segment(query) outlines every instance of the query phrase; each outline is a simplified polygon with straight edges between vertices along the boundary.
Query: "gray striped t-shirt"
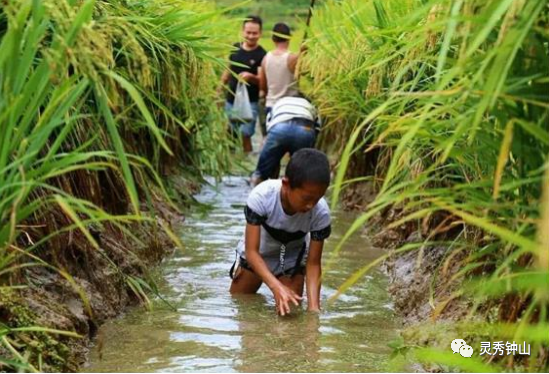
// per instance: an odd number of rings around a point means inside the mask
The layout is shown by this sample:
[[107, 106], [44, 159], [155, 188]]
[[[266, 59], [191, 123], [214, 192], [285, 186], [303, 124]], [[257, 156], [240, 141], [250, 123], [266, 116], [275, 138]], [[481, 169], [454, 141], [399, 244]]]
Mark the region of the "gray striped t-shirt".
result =
[[[331, 230], [331, 221], [329, 208], [324, 198], [320, 199], [318, 203], [309, 211], [305, 213], [296, 213], [292, 215], [288, 215], [283, 211], [280, 193], [283, 181], [279, 180], [267, 180], [253, 189], [248, 198], [245, 213], [247, 222], [254, 225], [261, 225], [261, 235], [259, 252], [273, 274], [278, 275], [295, 267], [301, 251], [305, 251], [300, 264], [305, 264], [310, 240], [323, 240], [329, 237]], [[237, 251], [241, 257], [245, 259], [245, 238], [243, 238], [238, 245]], [[282, 245], [285, 245], [285, 254], [282, 267], [280, 255]]]

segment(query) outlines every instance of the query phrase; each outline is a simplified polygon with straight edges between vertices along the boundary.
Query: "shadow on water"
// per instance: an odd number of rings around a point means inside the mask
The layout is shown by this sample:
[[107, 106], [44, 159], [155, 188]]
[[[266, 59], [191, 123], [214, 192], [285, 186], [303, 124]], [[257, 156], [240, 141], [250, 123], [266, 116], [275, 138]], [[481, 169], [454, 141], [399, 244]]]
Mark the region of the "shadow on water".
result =
[[[211, 209], [200, 209], [190, 215], [181, 231], [185, 249], [166, 261], [162, 269], [161, 291], [164, 297], [177, 306], [177, 312], [158, 302], [152, 312], [136, 307], [122, 317], [106, 324], [99, 330], [103, 349], [94, 348], [90, 354], [89, 365], [83, 370], [97, 372], [288, 372], [360, 372], [385, 371], [391, 349], [386, 344], [396, 337], [398, 327], [386, 289], [386, 278], [381, 272], [375, 271], [366, 276], [332, 304], [327, 305], [326, 301], [353, 272], [382, 254], [379, 249], [370, 248], [368, 238], [356, 235], [350, 240], [332, 268], [324, 276], [322, 292], [323, 310], [321, 314], [310, 314], [299, 308], [293, 311], [291, 316], [282, 318], [275, 315], [273, 296], [264, 285], [256, 295], [233, 298], [228, 293], [229, 282], [228, 271], [234, 259], [234, 249], [244, 230], [243, 205], [250, 190], [244, 177], [226, 177], [217, 187], [205, 186], [197, 198], [200, 202], [210, 205]], [[353, 217], [346, 213], [334, 215], [333, 233], [326, 246], [324, 261], [352, 222]]]

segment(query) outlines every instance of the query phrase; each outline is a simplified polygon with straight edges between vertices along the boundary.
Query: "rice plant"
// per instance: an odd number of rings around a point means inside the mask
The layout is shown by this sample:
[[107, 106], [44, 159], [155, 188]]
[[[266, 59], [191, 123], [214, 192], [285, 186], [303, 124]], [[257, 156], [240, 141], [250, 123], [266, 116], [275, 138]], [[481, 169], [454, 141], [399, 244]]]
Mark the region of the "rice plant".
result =
[[[151, 203], [154, 194], [166, 195], [161, 177], [176, 169], [184, 168], [196, 175], [203, 173], [218, 175], [228, 168], [228, 140], [225, 134], [221, 113], [214, 104], [217, 79], [216, 69], [224, 65], [222, 58], [230, 50], [222, 30], [225, 25], [220, 13], [209, 4], [199, 1], [184, 2], [170, 0], [150, 2], [100, 1], [8, 1], [0, 9], [0, 304], [4, 310], [0, 329], [0, 368], [35, 371], [63, 368], [62, 360], [39, 350], [36, 343], [52, 333], [76, 337], [76, 332], [68, 332], [32, 325], [32, 318], [23, 318], [13, 311], [21, 310], [17, 293], [28, 286], [25, 281], [28, 269], [43, 267], [56, 272], [73, 285], [82, 298], [89, 316], [93, 313], [85, 294], [74, 281], [72, 275], [48, 259], [72, 246], [81, 251], [98, 250], [116, 270], [117, 265], [103, 250], [98, 240], [98, 231], [113, 227], [132, 240], [140, 241], [129, 229], [132, 223], [157, 223]], [[133, 275], [122, 274], [129, 288], [146, 301], [148, 284]], [[141, 212], [148, 201], [149, 213]], [[178, 239], [165, 227], [172, 239]]]
[[[542, 371], [547, 369], [549, 337], [541, 331], [547, 331], [549, 298], [549, 221], [548, 217], [549, 149], [549, 58], [547, 25], [549, 10], [547, 1], [408, 0], [404, 1], [328, 1], [315, 12], [302, 69], [310, 83], [308, 91], [330, 122], [324, 131], [323, 147], [340, 152], [332, 205], [337, 204], [342, 190], [356, 181], [372, 179], [379, 193], [351, 228], [346, 237], [365, 226], [374, 215], [395, 206], [404, 211], [392, 225], [412, 224], [422, 234], [419, 243], [406, 243], [397, 252], [419, 249], [418, 256], [443, 242], [449, 248], [440, 272], [459, 261], [458, 271], [450, 278], [457, 286], [448, 296], [433, 301], [432, 317], [436, 318], [453, 299], [465, 298], [473, 301], [469, 317], [481, 315], [486, 324], [465, 329], [471, 339], [505, 338], [532, 342], [532, 356], [525, 358], [487, 356], [493, 366], [486, 366], [481, 357], [470, 361], [457, 360], [443, 342], [441, 351], [426, 347], [415, 351], [417, 358], [467, 370], [515, 370]], [[373, 264], [368, 264], [341, 287], [341, 292], [358, 280]], [[345, 237], [336, 250], [344, 250]]]

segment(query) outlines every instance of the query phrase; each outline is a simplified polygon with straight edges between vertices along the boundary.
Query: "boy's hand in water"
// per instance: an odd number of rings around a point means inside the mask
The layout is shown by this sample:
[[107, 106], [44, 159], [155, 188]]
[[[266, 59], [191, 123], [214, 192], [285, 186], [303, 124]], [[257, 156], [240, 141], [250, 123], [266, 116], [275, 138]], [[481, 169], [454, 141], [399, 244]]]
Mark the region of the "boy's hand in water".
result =
[[290, 313], [291, 309], [290, 308], [292, 302], [295, 306], [299, 306], [299, 303], [302, 299], [302, 297], [298, 295], [292, 290], [288, 287], [282, 284], [280, 284], [272, 289], [276, 304], [277, 313], [283, 316]]

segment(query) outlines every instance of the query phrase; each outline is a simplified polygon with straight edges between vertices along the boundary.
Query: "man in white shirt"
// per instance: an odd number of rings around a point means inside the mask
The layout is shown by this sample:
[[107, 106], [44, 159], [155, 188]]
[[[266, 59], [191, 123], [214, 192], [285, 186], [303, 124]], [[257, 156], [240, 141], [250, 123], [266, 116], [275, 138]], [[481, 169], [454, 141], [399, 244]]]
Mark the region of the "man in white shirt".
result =
[[278, 173], [281, 159], [287, 152], [291, 155], [300, 149], [314, 147], [317, 132], [320, 126], [320, 119], [314, 106], [306, 99], [302, 97], [285, 97], [278, 100], [270, 112], [267, 119], [267, 137], [259, 158], [257, 166], [252, 178], [252, 185], [255, 186], [265, 180], [272, 178], [278, 178]]

